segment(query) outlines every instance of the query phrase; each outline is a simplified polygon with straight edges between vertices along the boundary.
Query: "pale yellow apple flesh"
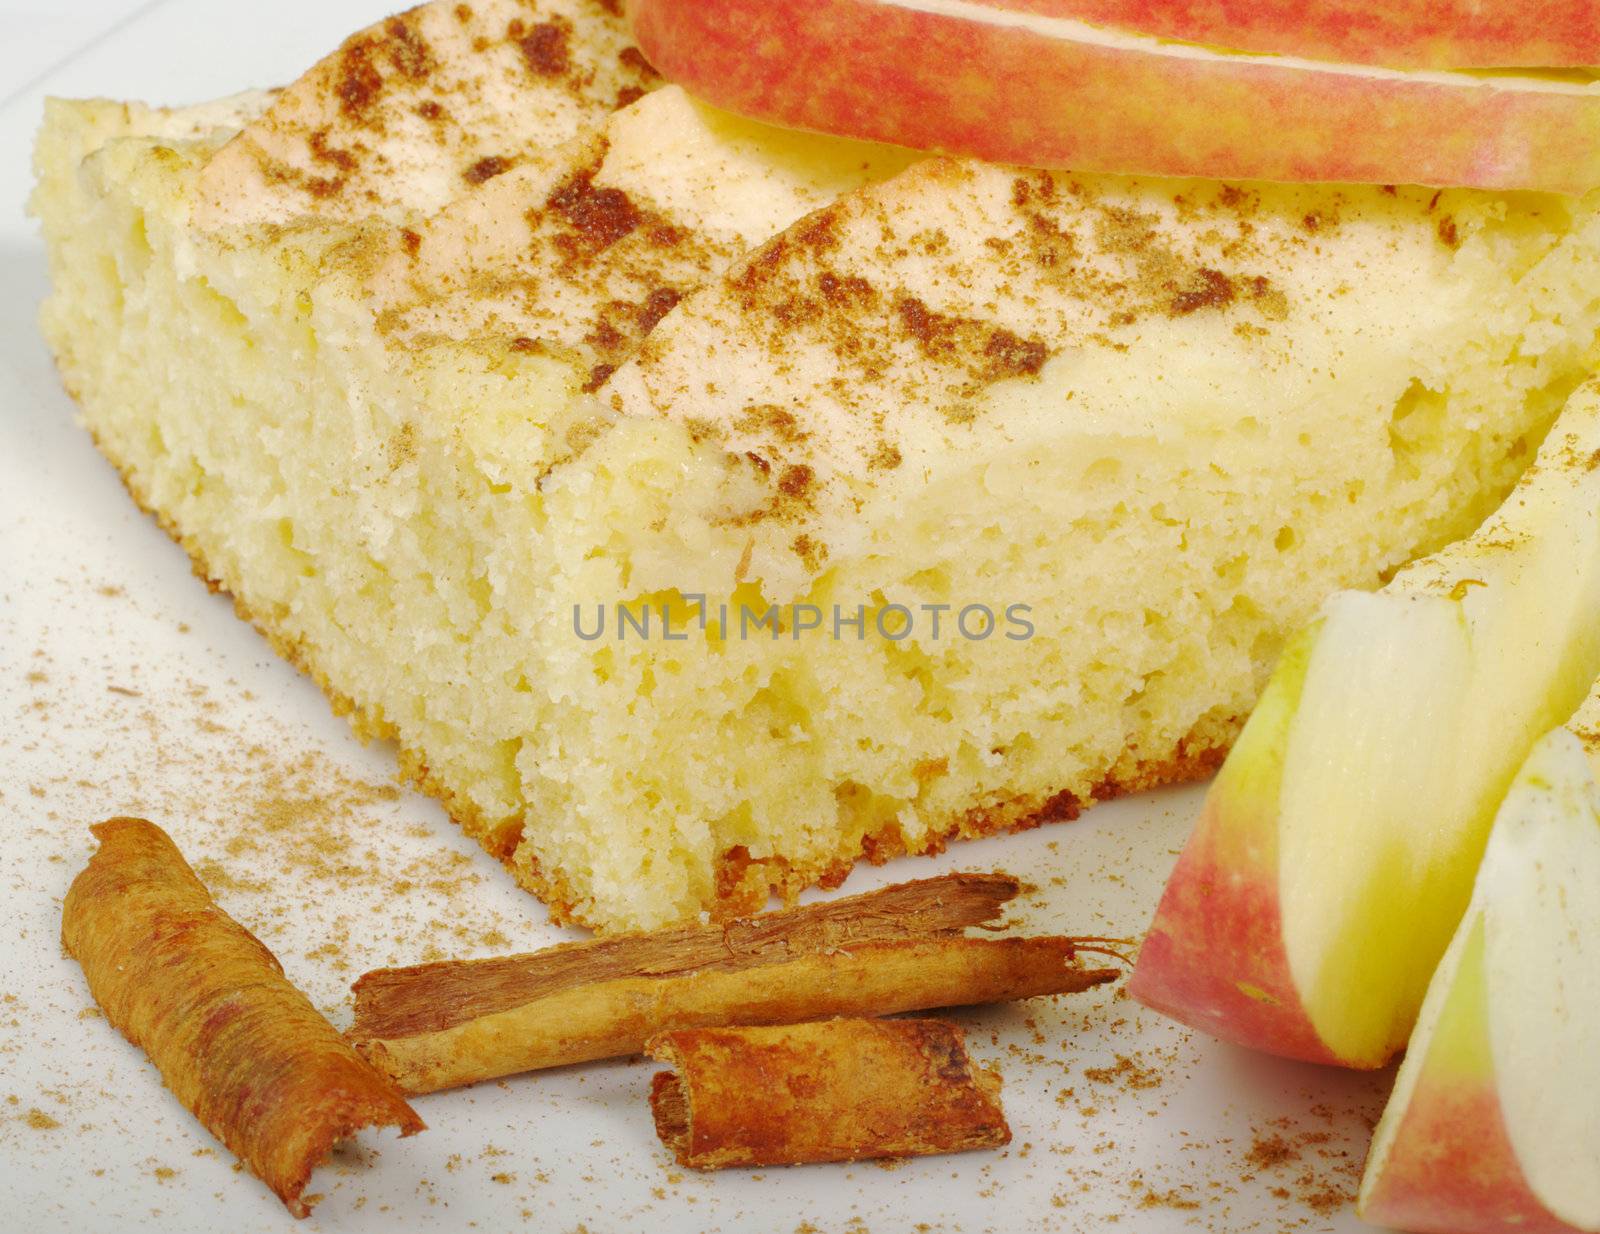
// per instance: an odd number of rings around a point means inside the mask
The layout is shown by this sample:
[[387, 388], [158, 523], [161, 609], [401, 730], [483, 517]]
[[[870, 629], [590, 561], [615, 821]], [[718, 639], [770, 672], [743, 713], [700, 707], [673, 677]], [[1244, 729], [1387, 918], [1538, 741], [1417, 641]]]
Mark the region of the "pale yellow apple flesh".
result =
[[1535, 746], [1499, 809], [1466, 914], [1431, 983], [1391, 1100], [1377, 1129], [1361, 1190], [1361, 1212], [1368, 1220], [1409, 1230], [1473, 1234], [1600, 1229], [1600, 788], [1594, 776], [1600, 765], [1592, 734], [1600, 719], [1600, 691], [1586, 705], [1591, 753], [1571, 730], [1557, 730]]
[[1274, 56], [1235, 54], [967, 0], [631, 0], [634, 37], [657, 70], [721, 107], [778, 124], [1008, 163], [1079, 170], [1273, 180], [1425, 184], [1580, 193], [1600, 184], [1600, 87], [1580, 73], [1575, 78], [1398, 70]]
[[1600, 6], [1585, 0], [1505, 0], [1487, 5], [1480, 0], [1345, 0], [1337, 4], [1311, 5], [1302, 0], [1183, 0], [987, 0], [994, 5], [1233, 49], [1400, 67], [1465, 68], [1595, 65], [1600, 62]]
[[1497, 514], [1472, 537], [1411, 566], [1379, 594], [1336, 594], [1286, 657], [1220, 774], [1164, 894], [1129, 988], [1145, 1003], [1224, 1038], [1289, 1056], [1360, 1067], [1380, 1067], [1406, 1043], [1431, 976], [1464, 910], [1495, 809], [1533, 742], [1572, 713], [1600, 666], [1600, 395], [1589, 385], [1573, 395], [1528, 473]]

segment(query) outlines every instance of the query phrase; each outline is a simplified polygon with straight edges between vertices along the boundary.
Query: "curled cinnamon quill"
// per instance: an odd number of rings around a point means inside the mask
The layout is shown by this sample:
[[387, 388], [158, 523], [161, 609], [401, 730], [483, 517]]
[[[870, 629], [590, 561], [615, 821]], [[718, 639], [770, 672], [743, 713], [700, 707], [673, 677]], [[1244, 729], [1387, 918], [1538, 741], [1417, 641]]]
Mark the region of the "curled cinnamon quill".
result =
[[718, 926], [695, 926], [555, 947], [540, 952], [479, 961], [445, 962], [370, 972], [355, 982], [356, 1015], [351, 1037], [364, 1055], [408, 1093], [426, 1092], [529, 1070], [634, 1053], [656, 1032], [717, 1025], [790, 1023], [839, 1015], [876, 1015], [1079, 991], [1115, 978], [1117, 969], [1083, 967], [1077, 960], [1078, 940], [1061, 937], [966, 937], [964, 929], [994, 920], [1020, 887], [1006, 874], [958, 874], [902, 884], [863, 895], [740, 919]]
[[962, 1029], [941, 1020], [884, 1020], [856, 1018], [780, 1026], [687, 1030], [662, 1034], [648, 1043], [647, 1054], [676, 1068], [653, 1077], [651, 1103], [658, 1133], [681, 1165], [697, 1169], [810, 1163], [946, 1153], [1002, 1146], [1011, 1139], [999, 1101], [999, 1073], [976, 1066], [967, 1055]]
[[313, 1169], [326, 1157], [335, 1141], [367, 1126], [396, 1126], [407, 1136], [425, 1127], [389, 1081], [372, 1069], [284, 975], [280, 963], [262, 943], [220, 909], [164, 831], [144, 819], [119, 817], [91, 828], [102, 844], [66, 894], [62, 941], [84, 970], [91, 992], [111, 1023], [149, 1056], [176, 1097], [300, 1218], [311, 1210], [302, 1194]]

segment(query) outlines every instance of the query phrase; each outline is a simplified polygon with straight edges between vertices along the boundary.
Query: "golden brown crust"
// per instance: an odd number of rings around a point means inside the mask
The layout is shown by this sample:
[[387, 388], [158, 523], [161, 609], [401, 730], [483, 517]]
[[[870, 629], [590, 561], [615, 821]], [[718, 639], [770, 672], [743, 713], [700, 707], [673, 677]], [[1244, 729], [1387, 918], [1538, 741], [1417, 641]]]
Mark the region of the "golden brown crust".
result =
[[63, 910], [63, 944], [82, 966], [90, 989], [109, 1021], [149, 1055], [174, 1095], [300, 1218], [308, 1214], [311, 1204], [301, 1196], [313, 1170], [337, 1141], [366, 1126], [396, 1126], [407, 1136], [425, 1127], [388, 1080], [369, 1066], [286, 978], [272, 952], [219, 908], [163, 830], [143, 819], [121, 817], [91, 828], [102, 844], [68, 891]]
[[659, 1136], [683, 1166], [698, 1169], [808, 1163], [936, 1154], [1002, 1146], [1011, 1140], [999, 1101], [999, 1073], [975, 1066], [967, 1054], [961, 1028], [936, 1020], [841, 1019], [787, 1026], [703, 1029], [665, 1033], [649, 1042], [647, 1053], [677, 1069], [653, 1077], [651, 1103]]
[[1156, 788], [1205, 779], [1214, 774], [1224, 759], [1242, 722], [1241, 718], [1206, 716], [1181, 740], [1168, 758], [1147, 760], [1126, 754], [1087, 794], [1081, 797], [1065, 791], [1046, 795], [996, 794], [989, 800], [933, 823], [913, 849], [893, 822], [862, 837], [858, 845], [846, 848], [832, 859], [799, 868], [784, 858], [752, 859], [740, 848], [719, 855], [717, 873], [718, 900], [708, 908], [715, 919], [759, 909], [772, 894], [792, 904], [807, 887], [835, 888], [841, 886], [861, 859], [880, 866], [895, 858], [910, 855], [937, 855], [947, 850], [948, 842], [1030, 830], [1046, 823], [1072, 821], [1093, 804]]
[[[406, 746], [379, 710], [357, 702], [330, 682], [302, 643], [243, 600], [234, 586], [211, 568], [201, 544], [145, 498], [133, 473], [91, 429], [96, 445], [117, 471], [132, 499], [189, 555], [193, 572], [211, 591], [229, 594], [237, 616], [253, 626], [279, 654], [319, 685], [335, 714], [347, 717], [359, 737], [395, 741], [402, 775], [422, 792], [439, 800], [449, 817], [507, 869], [519, 884], [546, 903], [553, 923], [583, 925], [605, 934], [608, 926], [583, 912], [582, 898], [558, 872], [543, 869], [536, 860], [513, 861], [524, 827], [520, 817], [490, 818], [445, 785], [431, 770], [424, 753]], [[1220, 767], [1243, 718], [1207, 715], [1164, 758], [1126, 754], [1085, 797], [1066, 793], [1004, 796], [933, 821], [914, 853], [931, 855], [943, 852], [950, 839], [974, 839], [1076, 818], [1089, 805], [1157, 787], [1204, 779]], [[837, 888], [862, 858], [876, 865], [911, 852], [892, 823], [856, 842], [846, 841], [834, 856], [801, 866], [783, 858], [753, 859], [736, 849], [720, 854], [715, 873], [716, 898], [704, 906], [715, 921], [759, 910], [773, 894], [790, 904], [808, 887]], [[70, 381], [62, 375], [67, 392], [76, 400]]]

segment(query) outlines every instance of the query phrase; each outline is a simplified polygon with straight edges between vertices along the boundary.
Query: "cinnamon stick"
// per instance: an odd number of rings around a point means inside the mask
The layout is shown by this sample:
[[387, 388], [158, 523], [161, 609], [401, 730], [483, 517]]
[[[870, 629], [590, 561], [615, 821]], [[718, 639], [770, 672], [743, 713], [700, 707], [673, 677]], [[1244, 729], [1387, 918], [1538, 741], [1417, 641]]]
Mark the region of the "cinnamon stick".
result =
[[992, 922], [1019, 888], [1010, 876], [960, 874], [902, 884], [869, 894], [731, 921], [723, 926], [695, 926], [555, 947], [541, 952], [480, 961], [446, 962], [367, 973], [355, 983], [355, 1023], [350, 1035], [358, 1050], [407, 1092], [423, 1093], [519, 1072], [638, 1052], [654, 1034], [673, 1028], [790, 1023], [839, 1015], [875, 1015], [1078, 991], [1115, 978], [1117, 970], [1079, 965], [1076, 942], [1067, 938], [971, 938], [963, 931]]
[[372, 1068], [284, 976], [280, 963], [262, 943], [218, 907], [165, 832], [146, 820], [119, 816], [91, 828], [101, 845], [69, 889], [63, 909], [63, 943], [83, 968], [91, 992], [111, 1023], [148, 1054], [177, 1098], [300, 1218], [311, 1211], [303, 1192], [313, 1170], [328, 1154], [335, 1141], [367, 1126], [396, 1126], [407, 1136], [425, 1127], [391, 1083]]
[[702, 1170], [926, 1155], [999, 1147], [1011, 1140], [999, 1101], [1000, 1075], [971, 1063], [960, 1027], [934, 1019], [883, 1020], [854, 1018], [774, 1027], [739, 1027], [668, 1032], [651, 1039], [646, 1052], [676, 1069], [653, 1076], [650, 1099], [658, 1134], [682, 1166]]

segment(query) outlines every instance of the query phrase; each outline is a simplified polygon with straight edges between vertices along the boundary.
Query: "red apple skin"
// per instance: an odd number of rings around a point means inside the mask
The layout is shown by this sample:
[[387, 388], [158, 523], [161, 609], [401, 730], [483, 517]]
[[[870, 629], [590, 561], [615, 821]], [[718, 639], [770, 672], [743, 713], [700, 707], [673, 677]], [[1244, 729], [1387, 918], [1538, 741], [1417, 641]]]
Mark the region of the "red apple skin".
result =
[[1387, 1141], [1386, 1155], [1368, 1164], [1358, 1211], [1367, 1220], [1425, 1234], [1579, 1234], [1548, 1211], [1530, 1189], [1505, 1125], [1489, 1031], [1490, 988], [1485, 973], [1485, 924], [1480, 916], [1473, 923], [1444, 1002], [1431, 1023], [1420, 1023], [1403, 1067], [1420, 1068], [1397, 1126], [1388, 1134], [1380, 1123], [1378, 1138]]
[[1445, 81], [1379, 76], [1349, 65], [1307, 70], [1251, 56], [1199, 60], [1161, 52], [1160, 45], [1128, 49], [1051, 37], [1027, 29], [867, 0], [633, 0], [630, 10], [639, 47], [661, 72], [716, 105], [778, 124], [1007, 163], [1128, 173], [1297, 181], [1405, 183], [1580, 193], [1600, 184], [1600, 95], [1490, 87], [1469, 76]]
[[1287, 733], [1299, 704], [1305, 673], [1321, 623], [1316, 621], [1292, 641], [1211, 789], [1199, 820], [1167, 884], [1128, 987], [1131, 995], [1151, 1008], [1208, 1033], [1259, 1050], [1311, 1062], [1376, 1067], [1382, 1060], [1342, 1060], [1326, 1046], [1303, 1008], [1283, 946], [1278, 871], [1277, 807]]
[[1277, 890], [1275, 827], [1226, 820], [1214, 800], [1210, 800], [1168, 883], [1142, 947], [1128, 989], [1134, 998], [1171, 1018], [1243, 1046], [1305, 1061], [1335, 1064], [1342, 1062], [1322, 1041], [1298, 1001], [1282, 942]]
[[1367, 1221], [1425, 1234], [1581, 1234], [1549, 1213], [1532, 1194], [1517, 1162], [1491, 1082], [1454, 1078], [1420, 1080], [1410, 1106], [1403, 1117], [1381, 1179], [1361, 1211]]
[[1488, 5], [1479, 0], [1350, 0], [1337, 4], [1307, 5], [1304, 0], [984, 0], [995, 6], [1231, 49], [1404, 68], [1580, 67], [1600, 63], [1600, 5], [1590, 0], [1520, 0]]

